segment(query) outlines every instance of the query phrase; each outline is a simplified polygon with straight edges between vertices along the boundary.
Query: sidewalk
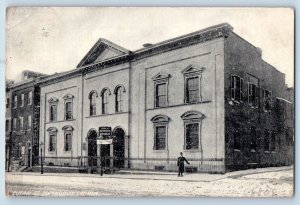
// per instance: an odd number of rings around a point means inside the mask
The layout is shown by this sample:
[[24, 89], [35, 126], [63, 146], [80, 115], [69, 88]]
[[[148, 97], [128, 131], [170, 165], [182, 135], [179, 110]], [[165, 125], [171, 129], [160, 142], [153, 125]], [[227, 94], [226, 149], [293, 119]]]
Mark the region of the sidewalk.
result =
[[184, 173], [184, 177], [178, 177], [176, 172], [143, 171], [133, 170], [122, 170], [122, 174], [114, 173], [116, 174], [104, 174], [102, 177], [98, 174], [69, 173], [45, 173], [42, 175], [38, 172], [13, 172], [5, 173], [8, 175], [16, 175], [21, 176], [19, 175], [30, 176], [43, 176], [48, 177], [46, 176], [77, 177], [100, 178], [115, 178], [126, 179], [149, 180], [159, 180], [176, 181], [199, 182], [207, 182], [216, 181], [221, 179], [230, 178], [235, 179], [247, 175], [270, 172], [276, 172], [286, 170], [293, 170], [293, 166], [284, 166], [282, 167], [274, 167], [251, 169], [231, 172], [224, 174], [218, 174], [196, 173]]

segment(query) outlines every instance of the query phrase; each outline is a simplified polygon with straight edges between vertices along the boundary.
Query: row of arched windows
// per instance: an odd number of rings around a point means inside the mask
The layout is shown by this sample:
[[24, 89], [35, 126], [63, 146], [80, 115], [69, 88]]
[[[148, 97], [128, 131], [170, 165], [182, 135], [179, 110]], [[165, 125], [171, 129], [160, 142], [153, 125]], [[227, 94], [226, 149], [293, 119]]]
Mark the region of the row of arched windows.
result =
[[[115, 112], [122, 112], [123, 110], [123, 92], [125, 92], [125, 87], [122, 85], [117, 85], [115, 88], [114, 92], [115, 96]], [[111, 95], [111, 92], [109, 88], [103, 88], [101, 92], [101, 104], [102, 114], [106, 114], [108, 113], [109, 95]], [[98, 96], [98, 95], [97, 91], [93, 90], [94, 91], [91, 91], [89, 95], [90, 105], [90, 116], [92, 116], [96, 115], [97, 111], [96, 113], [97, 108], [96, 103]]]

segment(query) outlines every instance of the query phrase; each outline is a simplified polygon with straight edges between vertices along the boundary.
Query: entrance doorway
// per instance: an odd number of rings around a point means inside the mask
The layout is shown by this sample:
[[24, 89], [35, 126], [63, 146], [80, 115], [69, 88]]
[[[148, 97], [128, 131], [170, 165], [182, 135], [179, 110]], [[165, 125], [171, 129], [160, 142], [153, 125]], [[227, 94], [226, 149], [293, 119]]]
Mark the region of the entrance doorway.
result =
[[88, 166], [92, 167], [96, 167], [97, 165], [97, 136], [97, 132], [94, 130], [90, 130], [88, 134]]
[[125, 133], [123, 129], [121, 128], [116, 128], [113, 133], [114, 138], [113, 139], [113, 147], [114, 163], [114, 167], [119, 168], [124, 168], [124, 164], [125, 148]]

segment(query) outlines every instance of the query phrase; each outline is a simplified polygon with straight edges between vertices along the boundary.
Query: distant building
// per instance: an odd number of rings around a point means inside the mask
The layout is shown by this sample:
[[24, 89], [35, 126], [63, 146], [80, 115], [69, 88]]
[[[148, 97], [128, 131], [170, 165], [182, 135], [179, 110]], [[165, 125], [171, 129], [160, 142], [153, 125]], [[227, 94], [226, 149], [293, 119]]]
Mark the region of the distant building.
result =
[[216, 173], [253, 167], [290, 165], [293, 160], [291, 148], [294, 144], [287, 135], [291, 123], [287, 124], [286, 117], [292, 113], [283, 108], [293, 103], [286, 99], [285, 75], [262, 59], [260, 50], [233, 32], [233, 28], [228, 24], [221, 24], [156, 44], [148, 44], [143, 48], [132, 52], [104, 39], [100, 39], [90, 50], [74, 70], [50, 76], [36, 83], [40, 88], [40, 125], [39, 134], [43, 152], [38, 155], [43, 156], [46, 166], [72, 166], [82, 169], [89, 168], [93, 169], [100, 165], [118, 169], [123, 168], [173, 171], [177, 169], [177, 157], [182, 151], [191, 164], [186, 168], [193, 171]]
[[23, 167], [31, 167], [38, 163], [39, 133], [39, 119], [40, 89], [35, 82], [40, 79], [46, 75], [37, 75], [35, 72], [32, 76], [29, 71], [27, 71], [22, 74], [26, 75], [21, 82], [17, 82], [6, 86], [9, 91], [9, 98], [7, 98], [7, 103], [6, 107], [9, 109], [10, 117], [10, 122], [6, 129], [9, 131], [9, 136], [10, 140], [7, 145], [11, 148], [10, 153], [10, 157], [8, 162], [11, 166], [12, 170], [17, 170]]
[[11, 117], [11, 92], [10, 87], [14, 82], [10, 80], [6, 80], [6, 86], [5, 111], [5, 169], [7, 169], [9, 160], [10, 152], [10, 145], [11, 127], [11, 122], [12, 124]]

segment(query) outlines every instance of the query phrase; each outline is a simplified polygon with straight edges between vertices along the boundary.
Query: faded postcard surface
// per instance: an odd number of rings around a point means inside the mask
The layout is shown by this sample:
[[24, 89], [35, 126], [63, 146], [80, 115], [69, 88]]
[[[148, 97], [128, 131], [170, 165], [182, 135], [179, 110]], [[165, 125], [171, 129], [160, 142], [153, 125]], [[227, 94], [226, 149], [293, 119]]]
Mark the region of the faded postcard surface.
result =
[[7, 9], [6, 36], [6, 92], [5, 167], [6, 195], [11, 196], [95, 196], [134, 197], [138, 196], [211, 197], [292, 197], [294, 192], [294, 17], [294, 10], [290, 8], [125, 8], [84, 7], [80, 8], [38, 7], [12, 7]]

